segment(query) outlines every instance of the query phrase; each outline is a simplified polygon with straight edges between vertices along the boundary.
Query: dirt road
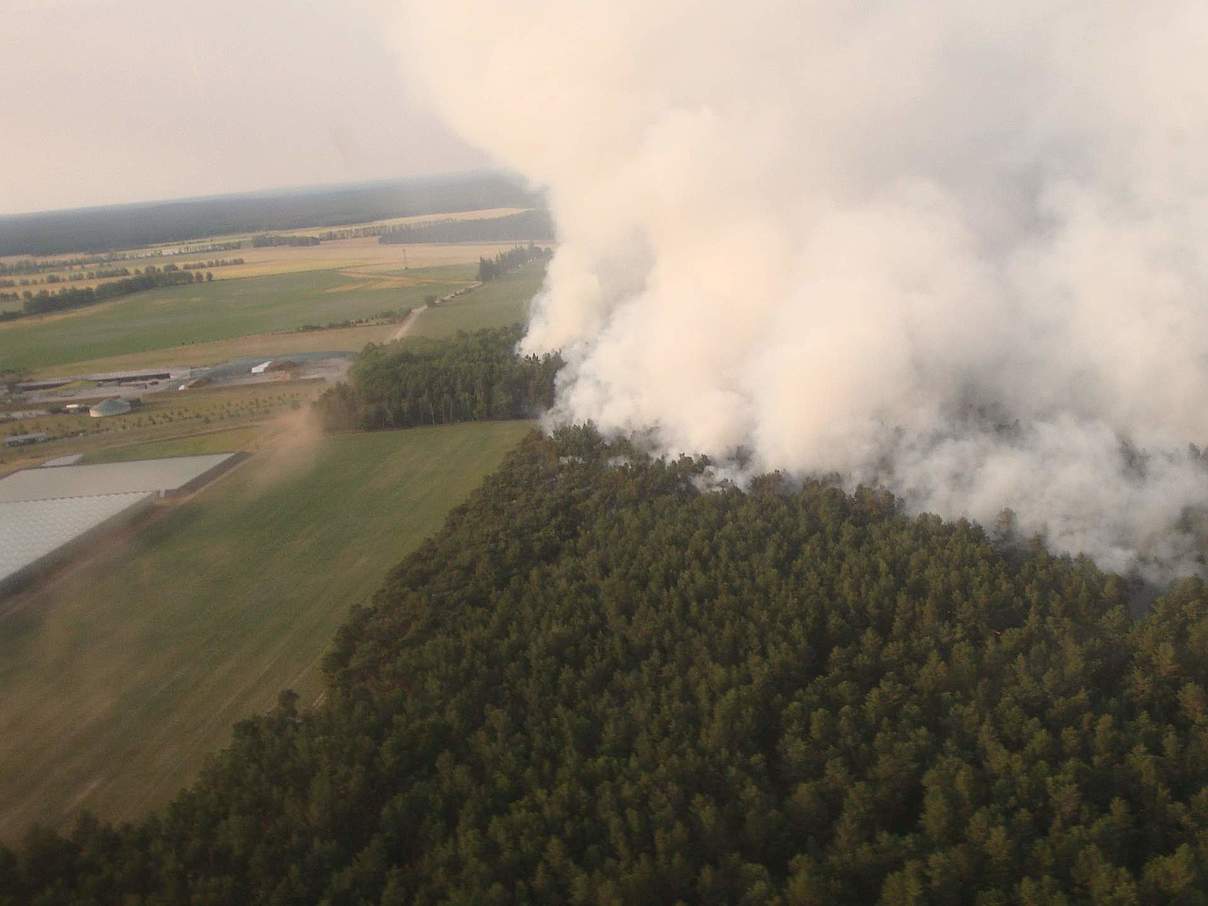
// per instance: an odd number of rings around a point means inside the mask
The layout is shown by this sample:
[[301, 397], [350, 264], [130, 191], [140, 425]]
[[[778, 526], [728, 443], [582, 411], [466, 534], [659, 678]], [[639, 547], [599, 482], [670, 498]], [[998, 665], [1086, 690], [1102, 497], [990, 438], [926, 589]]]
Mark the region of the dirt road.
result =
[[391, 341], [399, 340], [405, 337], [410, 331], [415, 322], [422, 313], [427, 310], [428, 305], [423, 305], [411, 310], [395, 332], [390, 337]]

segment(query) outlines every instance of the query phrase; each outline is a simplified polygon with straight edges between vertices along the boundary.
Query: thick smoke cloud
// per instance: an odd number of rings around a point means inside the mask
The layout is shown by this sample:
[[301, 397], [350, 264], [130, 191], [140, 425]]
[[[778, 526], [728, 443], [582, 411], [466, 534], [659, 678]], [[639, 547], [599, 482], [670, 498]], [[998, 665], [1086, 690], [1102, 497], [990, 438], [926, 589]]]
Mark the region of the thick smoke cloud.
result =
[[753, 468], [841, 474], [850, 482], [884, 482], [917, 509], [992, 522], [1009, 507], [1024, 533], [1042, 532], [1057, 550], [1089, 553], [1110, 569], [1193, 570], [1187, 510], [1208, 504], [1208, 478], [1187, 443], [1208, 440], [1208, 5], [1201, 0], [1039, 0], [970, 4], [963, 0], [678, 2], [516, 0], [492, 5], [454, 1], [410, 4], [398, 25], [404, 57], [446, 116], [465, 136], [548, 190], [561, 241], [524, 344], [529, 351], [561, 348], [567, 357], [556, 418], [593, 420], [607, 431], [647, 431], [666, 452], [701, 452], [725, 460], [743, 448]]

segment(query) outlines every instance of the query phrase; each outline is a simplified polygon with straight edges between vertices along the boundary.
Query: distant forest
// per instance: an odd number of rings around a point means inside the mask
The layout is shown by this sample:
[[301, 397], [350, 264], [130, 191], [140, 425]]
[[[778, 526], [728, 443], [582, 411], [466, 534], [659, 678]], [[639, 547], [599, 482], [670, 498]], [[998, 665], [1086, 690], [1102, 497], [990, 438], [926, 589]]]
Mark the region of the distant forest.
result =
[[439, 220], [420, 224], [395, 226], [380, 234], [379, 242], [383, 244], [396, 244], [454, 242], [531, 242], [548, 241], [554, 239], [554, 230], [549, 212], [545, 210], [531, 210], [494, 218], [452, 220]]
[[1024, 539], [993, 537], [969, 522], [907, 516], [889, 494], [763, 476], [746, 490], [706, 484], [703, 460], [656, 461], [580, 426], [547, 438], [534, 433], [432, 539], [397, 567], [369, 606], [354, 611], [324, 662], [327, 692], [322, 706], [306, 711], [286, 692], [273, 712], [244, 722], [195, 785], [154, 817], [118, 828], [86, 818], [67, 836], [36, 830], [14, 851], [0, 851], [0, 904], [195, 904], [752, 904], [1197, 904], [1208, 898], [1208, 588], [1198, 580], [1178, 584], [1141, 619], [1129, 617], [1128, 585], [1085, 560], [1052, 556]]
[[101, 252], [162, 242], [176, 242], [229, 233], [277, 231], [317, 225], [332, 226], [395, 217], [502, 207], [540, 207], [541, 199], [512, 178], [499, 173], [479, 172], [459, 175], [428, 177], [332, 188], [267, 192], [0, 217], [0, 255], [46, 255], [70, 252]]

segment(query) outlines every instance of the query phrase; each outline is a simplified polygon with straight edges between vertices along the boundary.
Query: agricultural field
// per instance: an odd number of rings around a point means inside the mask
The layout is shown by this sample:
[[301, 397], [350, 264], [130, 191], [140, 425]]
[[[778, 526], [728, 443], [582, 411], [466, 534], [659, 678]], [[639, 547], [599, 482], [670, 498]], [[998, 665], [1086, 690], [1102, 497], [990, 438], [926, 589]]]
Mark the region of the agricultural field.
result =
[[[242, 258], [245, 264], [212, 268], [215, 279], [233, 278], [326, 269], [397, 267], [403, 256], [402, 246], [379, 245], [376, 235], [325, 241], [320, 245], [295, 247], [281, 246], [205, 252], [188, 252], [191, 248], [248, 240], [259, 234], [242, 233], [214, 236], [182, 243], [168, 243], [119, 251], [124, 258], [107, 263], [68, 267], [65, 263], [81, 254], [77, 252], [41, 257], [36, 260], [52, 265], [57, 261], [65, 262], [62, 267], [51, 267], [37, 274], [19, 275], [15, 278], [35, 281], [17, 290], [68, 286], [80, 288], [98, 285], [106, 280], [70, 280], [73, 271], [88, 271], [108, 267], [129, 269], [225, 259]], [[472, 211], [417, 215], [332, 227], [318, 226], [268, 232], [278, 236], [318, 235], [330, 230], [356, 230], [392, 226], [412, 226], [434, 221], [491, 219], [521, 213], [524, 208], [492, 208]], [[476, 261], [480, 255], [489, 257], [515, 243], [426, 243], [407, 246], [406, 261], [415, 268]], [[11, 264], [30, 258], [30, 255], [0, 256], [0, 264]], [[64, 283], [48, 285], [45, 281], [50, 274], [59, 277]]]
[[[292, 425], [246, 463], [184, 503], [163, 506], [140, 531], [106, 545], [39, 588], [5, 602], [0, 619], [0, 838], [11, 839], [36, 820], [64, 827], [84, 807], [116, 820], [133, 818], [166, 801], [197, 774], [207, 753], [226, 743], [233, 722], [271, 706], [281, 688], [294, 688], [309, 702], [319, 693], [318, 662], [351, 605], [365, 600], [400, 559], [419, 544], [528, 431], [528, 422], [491, 422], [367, 434], [315, 436]], [[173, 448], [160, 443], [124, 450], [125, 458], [161, 455]], [[230, 436], [231, 448], [245, 448], [245, 439]]]
[[539, 264], [531, 263], [482, 285], [463, 296], [424, 311], [406, 333], [408, 338], [419, 337], [438, 339], [454, 335], [459, 331], [506, 326], [526, 320], [530, 301], [540, 288], [544, 277], [544, 268]]
[[[326, 270], [344, 270], [371, 274], [384, 270], [397, 270], [404, 259], [409, 269], [476, 263], [480, 256], [491, 257], [514, 246], [514, 242], [492, 243], [388, 245], [380, 244], [375, 236], [355, 239], [328, 241], [318, 246], [250, 248], [209, 255], [195, 256], [199, 261], [210, 258], [235, 257], [244, 259], [244, 264], [212, 269], [215, 280], [297, 273]], [[181, 257], [179, 263], [187, 262], [192, 257]], [[179, 259], [164, 259], [175, 262]]]
[[314, 331], [294, 331], [248, 335], [206, 343], [195, 343], [148, 351], [73, 362], [68, 366], [55, 366], [33, 370], [34, 377], [62, 374], [65, 370], [75, 373], [111, 372], [165, 366], [192, 367], [226, 362], [234, 359], [257, 357], [280, 357], [298, 353], [325, 352], [360, 352], [366, 344], [386, 342], [398, 329], [398, 325], [377, 323], [344, 328], [336, 328]]
[[369, 317], [385, 311], [422, 305], [426, 297], [445, 295], [473, 280], [474, 268], [469, 265], [448, 265], [440, 267], [410, 269], [405, 275], [352, 275], [337, 271], [310, 272], [155, 289], [75, 311], [0, 323], [0, 359], [6, 366], [35, 370], [101, 358], [166, 349], [184, 344], [207, 343], [267, 332]]
[[[397, 324], [375, 324], [317, 331], [251, 334], [207, 343], [193, 343], [153, 350], [71, 362], [69, 370], [76, 373], [106, 372], [153, 367], [169, 363], [175, 366], [197, 366], [256, 356], [272, 357], [304, 352], [359, 352], [367, 343], [387, 343], [398, 331]], [[540, 287], [542, 277], [539, 269], [531, 265], [481, 286], [454, 301], [426, 310], [406, 332], [407, 336], [437, 338], [454, 335], [457, 331], [507, 325], [525, 319], [530, 299]], [[62, 364], [33, 370], [33, 376], [47, 376], [65, 371]]]
[[259, 423], [172, 438], [98, 448], [85, 454], [81, 464], [95, 464], [170, 457], [202, 455], [237, 451], [250, 452], [265, 448], [275, 433]]

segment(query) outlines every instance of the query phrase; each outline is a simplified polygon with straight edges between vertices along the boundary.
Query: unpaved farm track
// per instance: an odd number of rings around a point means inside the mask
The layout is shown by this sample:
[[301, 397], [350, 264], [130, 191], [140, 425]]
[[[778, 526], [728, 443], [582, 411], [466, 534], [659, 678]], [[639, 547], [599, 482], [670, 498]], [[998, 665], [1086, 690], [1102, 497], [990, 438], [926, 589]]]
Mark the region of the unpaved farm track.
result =
[[[430, 306], [426, 304], [412, 310], [398, 328], [391, 336], [391, 341], [400, 340], [409, 334], [415, 322], [421, 314], [427, 310]], [[454, 292], [439, 298], [432, 304], [440, 305], [470, 292], [483, 285], [480, 281], [476, 281]]]
[[415, 322], [422, 313], [427, 310], [428, 305], [423, 305], [410, 311], [407, 316], [394, 333], [390, 336], [391, 341], [396, 341], [405, 337], [411, 330]]

